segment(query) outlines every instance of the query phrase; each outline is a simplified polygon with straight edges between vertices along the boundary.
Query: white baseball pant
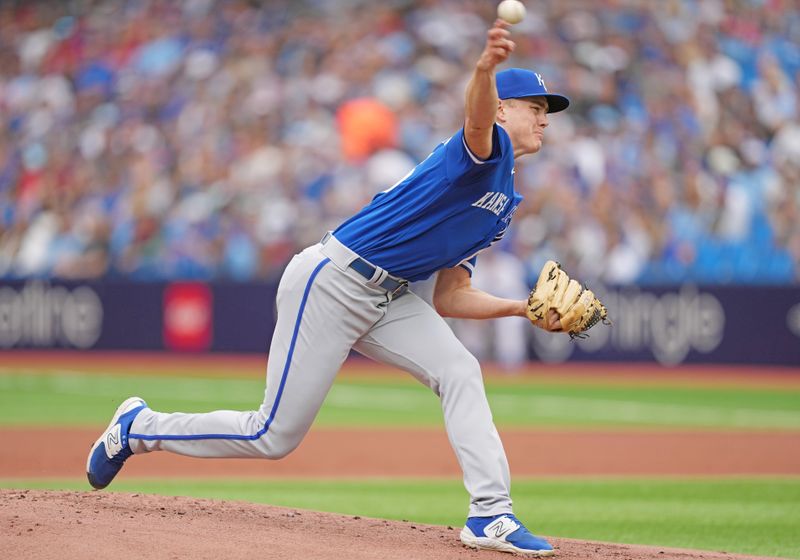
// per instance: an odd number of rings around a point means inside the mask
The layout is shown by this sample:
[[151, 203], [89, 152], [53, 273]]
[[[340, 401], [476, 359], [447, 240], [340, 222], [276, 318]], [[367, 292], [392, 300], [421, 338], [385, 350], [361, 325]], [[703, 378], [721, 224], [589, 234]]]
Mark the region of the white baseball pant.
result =
[[406, 370], [440, 397], [447, 433], [464, 475], [464, 484], [471, 498], [469, 516], [486, 516], [512, 512], [508, 463], [488, 405], [479, 363], [464, 347], [436, 311], [411, 291], [396, 297], [368, 281], [348, 265], [358, 256], [332, 237], [324, 244], [313, 245], [294, 257], [283, 274], [277, 294], [278, 317], [270, 349], [264, 399], [258, 411], [218, 411], [196, 414], [156, 412], [145, 408], [132, 423], [129, 441], [134, 454], [160, 450], [196, 457], [252, 457], [279, 459], [294, 450], [308, 431], [351, 348], [375, 360]]

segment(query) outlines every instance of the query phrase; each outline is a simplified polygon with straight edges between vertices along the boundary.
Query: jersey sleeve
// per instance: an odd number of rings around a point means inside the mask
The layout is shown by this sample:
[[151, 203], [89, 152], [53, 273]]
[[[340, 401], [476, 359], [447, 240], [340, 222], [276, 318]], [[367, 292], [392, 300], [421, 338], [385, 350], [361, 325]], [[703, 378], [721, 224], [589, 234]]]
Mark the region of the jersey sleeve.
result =
[[473, 274], [477, 259], [477, 255], [463, 261], [458, 265], [466, 270], [471, 278]]
[[507, 134], [502, 128], [495, 124], [493, 128], [492, 147], [492, 152], [489, 158], [482, 160], [472, 153], [466, 143], [463, 126], [445, 145], [445, 156], [447, 176], [451, 183], [463, 176], [473, 173], [479, 173], [485, 169], [492, 167], [502, 160], [505, 154], [512, 150], [510, 140]]

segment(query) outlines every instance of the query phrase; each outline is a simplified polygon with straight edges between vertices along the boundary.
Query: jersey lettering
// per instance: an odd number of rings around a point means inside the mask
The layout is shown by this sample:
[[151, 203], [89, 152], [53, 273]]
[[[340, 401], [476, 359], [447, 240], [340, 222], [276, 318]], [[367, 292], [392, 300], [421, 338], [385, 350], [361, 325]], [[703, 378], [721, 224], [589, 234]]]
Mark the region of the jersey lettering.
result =
[[478, 200], [472, 204], [472, 206], [490, 211], [491, 212], [498, 216], [503, 212], [509, 200], [508, 196], [499, 192], [488, 192]]
[[490, 192], [488, 192], [477, 201], [472, 204], [473, 207], [483, 208], [489, 198], [496, 193]]

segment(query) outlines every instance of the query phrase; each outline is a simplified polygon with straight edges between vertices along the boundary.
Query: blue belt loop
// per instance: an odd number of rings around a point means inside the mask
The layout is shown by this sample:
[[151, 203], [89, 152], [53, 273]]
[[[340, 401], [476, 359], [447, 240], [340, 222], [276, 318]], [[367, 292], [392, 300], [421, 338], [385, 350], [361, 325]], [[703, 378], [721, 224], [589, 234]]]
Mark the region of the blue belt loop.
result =
[[[404, 280], [397, 280], [387, 276], [378, 286], [389, 291], [392, 297], [396, 297], [405, 292], [408, 287], [408, 282]], [[352, 261], [348, 266], [357, 272], [367, 280], [372, 279], [378, 269], [360, 257]], [[327, 232], [321, 240], [321, 244], [325, 244], [330, 240], [332, 236], [331, 232]]]

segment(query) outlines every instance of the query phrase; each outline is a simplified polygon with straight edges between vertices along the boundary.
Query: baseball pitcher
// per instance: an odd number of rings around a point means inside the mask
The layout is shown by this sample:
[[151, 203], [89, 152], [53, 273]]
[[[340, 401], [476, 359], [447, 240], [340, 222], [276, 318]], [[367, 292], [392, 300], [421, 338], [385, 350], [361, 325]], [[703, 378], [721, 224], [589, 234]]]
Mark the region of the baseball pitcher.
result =
[[[507, 551], [530, 556], [547, 556], [554, 553], [548, 541], [532, 535], [513, 513], [508, 463], [485, 394], [480, 365], [455, 336], [442, 317], [481, 319], [514, 316], [528, 317], [537, 327], [578, 336], [607, 315], [596, 297], [549, 260], [528, 300], [501, 299], [472, 287], [470, 279], [481, 252], [503, 237], [522, 198], [514, 189], [515, 158], [540, 151], [550, 115], [568, 108], [568, 98], [547, 91], [543, 77], [532, 70], [514, 68], [495, 72], [516, 47], [509, 37], [508, 24], [498, 19], [491, 29], [466, 89], [464, 127], [437, 147], [402, 180], [378, 194], [365, 208], [292, 259], [282, 276], [277, 295], [278, 318], [270, 348], [264, 398], [259, 410], [194, 414], [155, 412], [139, 397], [128, 398], [116, 411], [110, 424], [91, 449], [87, 461], [88, 482], [97, 489], [107, 487], [129, 456], [162, 450], [194, 457], [253, 457], [280, 459], [296, 448], [308, 430], [351, 348], [370, 358], [406, 370], [440, 397], [448, 436], [463, 472], [464, 484], [471, 498], [466, 524], [461, 533], [461, 541], [469, 547]], [[408, 288], [408, 284], [437, 274], [432, 308]]]

